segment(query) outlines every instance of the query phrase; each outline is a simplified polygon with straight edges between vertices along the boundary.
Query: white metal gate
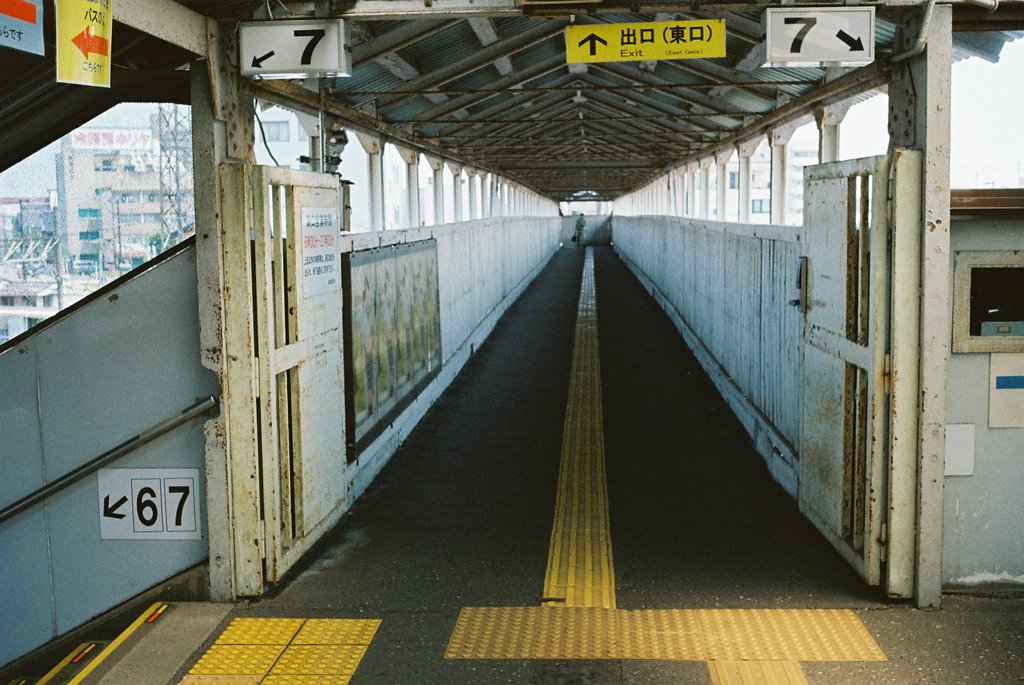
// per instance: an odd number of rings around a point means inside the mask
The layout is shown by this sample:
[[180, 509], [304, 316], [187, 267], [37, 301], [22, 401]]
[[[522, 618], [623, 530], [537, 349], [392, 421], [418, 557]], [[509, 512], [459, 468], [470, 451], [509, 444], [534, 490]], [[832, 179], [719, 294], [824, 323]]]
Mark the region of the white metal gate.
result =
[[[900, 402], [891, 399], [892, 354], [898, 349], [900, 366], [912, 375], [916, 387], [916, 357], [906, 355], [915, 343], [904, 334], [916, 325], [917, 290], [906, 292], [915, 282], [919, 266], [913, 252], [920, 229], [911, 209], [919, 192], [920, 154], [899, 150], [892, 155], [820, 165], [806, 168], [805, 221], [806, 288], [799, 505], [808, 517], [869, 584], [880, 584], [886, 553], [890, 554], [885, 586], [891, 595], [908, 596], [914, 579], [904, 571], [913, 560], [914, 496], [916, 485], [916, 403], [907, 380], [899, 384]], [[887, 540], [890, 528], [896, 536]]]
[[346, 504], [342, 283], [339, 247], [338, 179], [334, 176], [270, 167], [253, 167], [253, 293], [255, 299], [258, 411], [261, 457], [261, 481], [265, 544], [265, 581], [278, 581], [325, 529], [336, 522]]

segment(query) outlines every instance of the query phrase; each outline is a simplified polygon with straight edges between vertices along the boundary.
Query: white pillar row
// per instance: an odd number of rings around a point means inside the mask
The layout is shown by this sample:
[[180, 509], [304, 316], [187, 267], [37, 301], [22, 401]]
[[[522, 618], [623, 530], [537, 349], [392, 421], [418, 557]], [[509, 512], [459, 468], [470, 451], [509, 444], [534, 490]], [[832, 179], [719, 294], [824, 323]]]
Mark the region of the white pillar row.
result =
[[414, 150], [410, 150], [398, 147], [398, 152], [407, 166], [406, 216], [408, 220], [408, 226], [414, 228], [420, 226], [420, 199], [419, 176], [419, 153]]
[[716, 218], [721, 221], [726, 220], [726, 214], [725, 209], [726, 205], [727, 185], [727, 164], [732, 155], [732, 149], [717, 153], [714, 157], [717, 178], [716, 187], [717, 198], [716, 199]]
[[463, 165], [455, 163], [449, 162], [447, 164], [453, 175], [453, 221], [457, 223], [463, 221], [462, 196], [463, 189], [462, 186], [462, 175]]
[[436, 158], [428, 157], [427, 160], [433, 172], [434, 219], [434, 225], [440, 225], [445, 222], [444, 215], [444, 196], [443, 185], [444, 173], [443, 175], [444, 164], [443, 160]]
[[840, 126], [850, 107], [850, 103], [839, 103], [841, 104], [827, 106], [815, 112], [815, 120], [819, 135], [819, 163], [833, 162], [840, 159]]
[[479, 205], [479, 187], [477, 182], [478, 172], [475, 168], [468, 168], [466, 171], [467, 175], [468, 191], [468, 220], [475, 220], [480, 218]]
[[370, 205], [370, 230], [375, 231], [384, 230], [384, 190], [383, 167], [383, 143], [380, 138], [357, 132], [357, 138], [368, 155], [368, 186]]
[[778, 225], [782, 225], [786, 223], [788, 190], [788, 143], [796, 127], [792, 124], [770, 132], [769, 139], [771, 146], [771, 184], [770, 195], [771, 223]]
[[701, 178], [700, 209], [699, 217], [705, 219], [710, 219], [710, 179], [711, 177], [710, 170], [712, 163], [712, 159], [708, 158], [699, 162]]
[[744, 223], [750, 222], [751, 198], [750, 189], [751, 179], [751, 171], [750, 160], [761, 141], [760, 137], [738, 143], [736, 147], [739, 161], [739, 167], [737, 176], [738, 200], [738, 221]]

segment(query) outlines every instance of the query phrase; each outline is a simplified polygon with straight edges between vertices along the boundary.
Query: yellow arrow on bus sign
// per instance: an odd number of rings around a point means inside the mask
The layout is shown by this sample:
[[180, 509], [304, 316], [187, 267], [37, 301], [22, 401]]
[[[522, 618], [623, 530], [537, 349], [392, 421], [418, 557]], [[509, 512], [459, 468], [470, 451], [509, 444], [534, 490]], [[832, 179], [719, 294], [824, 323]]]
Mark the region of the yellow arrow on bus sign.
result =
[[685, 59], [725, 57], [726, 52], [725, 20], [721, 19], [697, 20], [619, 24], [595, 24], [571, 25], [566, 28], [566, 51], [568, 63], [586, 63]]

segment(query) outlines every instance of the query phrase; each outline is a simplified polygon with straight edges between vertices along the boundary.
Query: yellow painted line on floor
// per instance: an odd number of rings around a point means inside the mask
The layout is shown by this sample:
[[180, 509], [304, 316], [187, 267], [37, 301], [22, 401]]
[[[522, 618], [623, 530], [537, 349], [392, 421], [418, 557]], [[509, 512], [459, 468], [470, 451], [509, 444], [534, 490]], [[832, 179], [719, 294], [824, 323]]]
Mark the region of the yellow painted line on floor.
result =
[[37, 685], [44, 685], [51, 682], [61, 670], [71, 663], [76, 657], [87, 649], [92, 643], [87, 642], [80, 645], [56, 665], [45, 675], [38, 681]]
[[90, 674], [125, 642], [138, 628], [144, 624], [151, 615], [161, 607], [163, 603], [157, 602], [152, 605], [86, 665], [67, 685], [80, 685]]
[[382, 622], [376, 619], [235, 618], [214, 643], [200, 658], [182, 681], [180, 685], [348, 685]]
[[808, 685], [798, 663], [792, 660], [772, 661], [750, 661], [717, 660], [707, 662], [712, 680], [712, 685]]
[[854, 611], [839, 609], [633, 610], [556, 607], [526, 607], [518, 608], [463, 608], [445, 654], [448, 659], [627, 659], [717, 661], [883, 661], [886, 657]]
[[614, 576], [605, 467], [599, 351], [593, 252], [587, 248], [575, 329], [574, 349], [556, 498], [555, 517], [552, 531], [543, 593], [544, 603], [550, 606], [615, 608]]

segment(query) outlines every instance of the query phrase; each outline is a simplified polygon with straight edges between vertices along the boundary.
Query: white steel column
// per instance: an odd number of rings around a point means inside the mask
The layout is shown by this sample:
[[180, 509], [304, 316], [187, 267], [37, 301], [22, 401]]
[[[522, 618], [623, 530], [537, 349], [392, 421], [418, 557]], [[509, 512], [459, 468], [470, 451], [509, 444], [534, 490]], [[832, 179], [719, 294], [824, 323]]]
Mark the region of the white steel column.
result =
[[368, 191], [370, 203], [370, 227], [372, 231], [384, 230], [384, 190], [383, 167], [383, 143], [379, 138], [357, 132], [357, 138], [368, 155]]
[[726, 218], [725, 210], [727, 189], [727, 164], [732, 155], [732, 150], [716, 154], [714, 158], [717, 172], [716, 195], [716, 218], [723, 222]]
[[710, 168], [712, 163], [711, 159], [700, 160], [701, 188], [701, 197], [700, 202], [701, 204], [699, 217], [705, 219], [710, 219]]
[[475, 220], [480, 218], [479, 211], [479, 196], [477, 179], [478, 175], [477, 169], [470, 168], [466, 170], [468, 185], [468, 220]]
[[769, 137], [771, 145], [771, 182], [770, 197], [771, 223], [778, 225], [785, 225], [787, 213], [788, 181], [788, 143], [795, 129], [792, 125], [770, 132]]
[[460, 164], [448, 162], [448, 166], [452, 173], [453, 177], [453, 198], [454, 210], [453, 219], [455, 223], [463, 221], [462, 194], [462, 174], [463, 166]]
[[686, 215], [690, 217], [696, 217], [698, 208], [697, 179], [697, 167], [694, 163], [686, 167], [687, 187], [687, 206]]
[[421, 224], [420, 217], [419, 159], [418, 151], [398, 148], [398, 152], [407, 165], [407, 184], [406, 203], [408, 227], [417, 227]]
[[753, 139], [741, 142], [737, 146], [737, 151], [739, 163], [737, 183], [738, 191], [738, 221], [744, 223], [750, 222], [751, 198], [750, 194], [751, 174], [750, 160], [762, 140]]
[[[906, 58], [909, 69], [899, 68], [903, 77], [889, 83], [889, 127], [892, 147], [911, 147], [923, 150], [921, 253], [919, 439], [917, 474], [916, 582], [915, 599], [918, 607], [939, 607], [941, 602], [943, 543], [945, 434], [950, 332], [950, 157], [950, 94], [952, 45], [951, 26], [952, 8], [948, 5], [936, 5], [927, 26], [923, 51], [909, 50], [893, 59], [898, 62]], [[910, 43], [919, 33], [920, 19], [916, 17], [905, 27], [903, 48], [910, 48]]]
[[838, 105], [831, 105], [815, 112], [815, 120], [819, 135], [819, 163], [833, 162], [840, 159], [840, 126], [842, 121], [849, 109], [848, 103]]
[[493, 173], [481, 174], [481, 218], [490, 218], [493, 214]]
[[434, 225], [440, 225], [445, 223], [444, 202], [444, 190], [443, 186], [444, 174], [443, 175], [444, 164], [443, 160], [427, 157], [428, 161], [431, 167], [433, 175], [434, 215]]

